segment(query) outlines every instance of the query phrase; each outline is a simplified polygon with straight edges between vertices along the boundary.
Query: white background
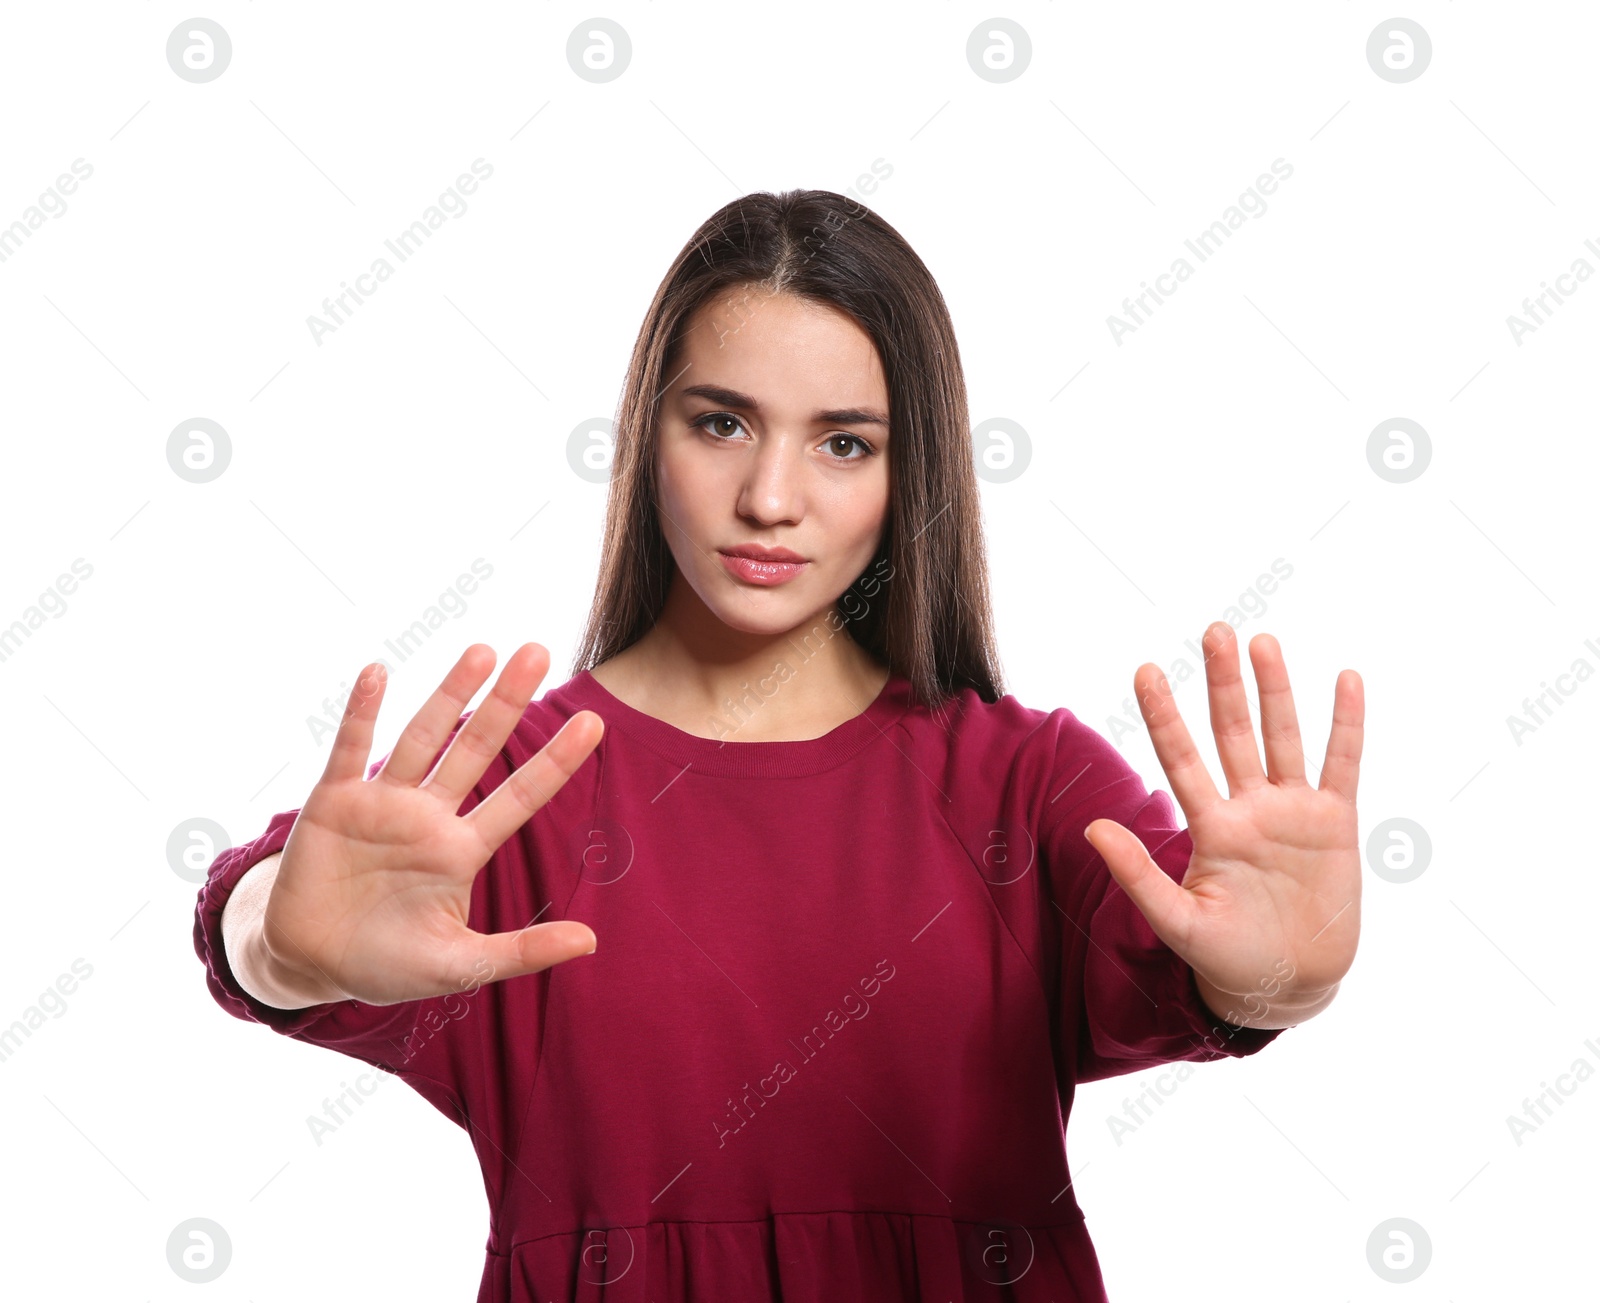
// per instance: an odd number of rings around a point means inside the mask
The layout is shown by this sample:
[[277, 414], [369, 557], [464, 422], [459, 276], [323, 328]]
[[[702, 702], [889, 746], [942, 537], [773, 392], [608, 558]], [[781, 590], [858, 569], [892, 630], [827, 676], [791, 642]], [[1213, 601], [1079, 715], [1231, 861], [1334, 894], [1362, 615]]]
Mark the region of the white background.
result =
[[[474, 1297], [488, 1210], [467, 1136], [393, 1080], [319, 1148], [304, 1120], [364, 1066], [223, 1015], [207, 994], [191, 940], [196, 888], [167, 864], [167, 837], [185, 819], [214, 818], [241, 842], [305, 798], [327, 755], [306, 723], [479, 556], [494, 566], [466, 613], [393, 673], [374, 754], [381, 754], [465, 645], [544, 643], [563, 682], [592, 590], [605, 495], [566, 464], [569, 432], [612, 415], [641, 314], [674, 254], [710, 212], [754, 189], [849, 188], [880, 159], [893, 170], [865, 200], [908, 239], [936, 275], [956, 321], [976, 423], [1001, 415], [1030, 433], [1028, 471], [982, 490], [1007, 690], [1108, 731], [1145, 660], [1169, 668], [1280, 557], [1294, 570], [1238, 632], [1272, 632], [1285, 648], [1311, 763], [1320, 766], [1336, 674], [1359, 669], [1369, 710], [1360, 794], [1362, 836], [1395, 817], [1427, 830], [1432, 860], [1410, 883], [1366, 873], [1361, 953], [1334, 1007], [1249, 1060], [1205, 1065], [1119, 1145], [1105, 1120], [1156, 1074], [1083, 1087], [1068, 1149], [1113, 1299], [1455, 1300], [1578, 1296], [1593, 1289], [1591, 1226], [1600, 1080], [1587, 1080], [1520, 1146], [1506, 1120], [1580, 1058], [1600, 1066], [1600, 1006], [1594, 981], [1593, 678], [1519, 744], [1506, 721], [1577, 660], [1600, 666], [1593, 563], [1594, 357], [1600, 286], [1588, 281], [1519, 345], [1506, 318], [1600, 239], [1594, 151], [1596, 14], [1589, 6], [1411, 5], [1434, 47], [1423, 76], [1393, 85], [1367, 64], [1367, 35], [1396, 11], [1370, 4], [1185, 6], [621, 3], [612, 7], [217, 4], [200, 11], [232, 35], [232, 63], [216, 81], [191, 85], [167, 66], [167, 35], [196, 10], [160, 3], [7, 6], [0, 56], [0, 226], [16, 221], [80, 157], [94, 174], [0, 266], [0, 406], [5, 430], [2, 627], [82, 557], [94, 573], [0, 666], [9, 825], [0, 1027], [82, 957], [94, 973], [0, 1068], [7, 1152], [4, 1279], [61, 1297], [196, 1298], [166, 1265], [167, 1234], [192, 1215], [227, 1228], [235, 1260], [206, 1298]], [[495, 170], [450, 223], [319, 346], [305, 321], [480, 156]], [[1116, 343], [1106, 320], [1280, 157], [1294, 174], [1145, 324]], [[628, 30], [633, 62], [616, 81], [591, 85], [567, 65], [568, 34], [598, 11]], [[997, 12], [1028, 30], [1033, 54], [1024, 75], [996, 85], [968, 66], [967, 37]], [[1368, 1263], [1368, 1236], [1392, 1216], [1425, 1228], [1432, 1262], [1412, 1284], [1387, 1284]], [[1428, 430], [1433, 456], [1420, 477], [1396, 485], [1368, 465], [1368, 435], [1397, 415]], [[228, 472], [197, 486], [168, 468], [168, 435], [196, 415], [229, 432]], [[1219, 782], [1199, 675], [1178, 684], [1179, 703]], [[1139, 725], [1115, 740], [1152, 786], [1169, 786]]]

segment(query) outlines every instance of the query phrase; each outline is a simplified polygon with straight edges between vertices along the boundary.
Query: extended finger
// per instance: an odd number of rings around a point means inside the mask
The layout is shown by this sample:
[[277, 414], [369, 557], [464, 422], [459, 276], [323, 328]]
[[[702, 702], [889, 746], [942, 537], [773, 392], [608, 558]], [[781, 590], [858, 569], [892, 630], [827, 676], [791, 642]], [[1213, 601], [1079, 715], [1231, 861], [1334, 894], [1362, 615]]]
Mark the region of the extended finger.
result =
[[1355, 802], [1359, 775], [1359, 765], [1364, 739], [1364, 686], [1360, 675], [1353, 671], [1342, 672], [1335, 683], [1334, 713], [1319, 790], [1335, 790], [1348, 801]]
[[1135, 674], [1135, 692], [1158, 758], [1181, 808], [1191, 821], [1198, 812], [1216, 802], [1220, 797], [1182, 719], [1164, 676], [1156, 665], [1147, 662]]
[[494, 666], [494, 650], [484, 644], [474, 644], [468, 647], [406, 726], [377, 778], [416, 787], [426, 777], [471, 699]]
[[370, 754], [376, 719], [387, 678], [381, 663], [372, 663], [364, 667], [349, 697], [323, 773], [323, 781], [362, 779]]
[[1236, 639], [1230, 626], [1221, 621], [1212, 623], [1203, 635], [1202, 646], [1205, 651], [1210, 717], [1220, 761], [1232, 796], [1243, 790], [1262, 785], [1267, 781], [1256, 743], [1254, 727], [1240, 669]]
[[439, 795], [454, 813], [500, 751], [525, 712], [533, 693], [550, 665], [547, 651], [537, 643], [528, 643], [518, 648], [507, 662], [488, 694], [453, 738], [437, 768], [423, 786]]
[[1130, 830], [1114, 821], [1102, 818], [1093, 821], [1085, 828], [1085, 836], [1100, 854], [1113, 878], [1133, 901], [1158, 937], [1182, 958], [1188, 960], [1197, 909], [1190, 893], [1152, 858], [1141, 840]]
[[604, 730], [603, 720], [596, 712], [584, 710], [572, 716], [545, 746], [510, 774], [492, 793], [461, 818], [476, 829], [485, 846], [485, 860], [495, 852], [522, 824], [555, 795], [598, 744]]
[[596, 949], [597, 938], [591, 929], [576, 920], [557, 920], [510, 932], [487, 934], [468, 931], [452, 948], [449, 979], [454, 983], [456, 992], [466, 994], [487, 983], [539, 972], [565, 961], [585, 955]]
[[1303, 784], [1305, 780], [1304, 755], [1288, 673], [1279, 645], [1271, 635], [1262, 634], [1251, 640], [1249, 650], [1257, 681], [1262, 721], [1262, 732], [1269, 779], [1275, 783]]

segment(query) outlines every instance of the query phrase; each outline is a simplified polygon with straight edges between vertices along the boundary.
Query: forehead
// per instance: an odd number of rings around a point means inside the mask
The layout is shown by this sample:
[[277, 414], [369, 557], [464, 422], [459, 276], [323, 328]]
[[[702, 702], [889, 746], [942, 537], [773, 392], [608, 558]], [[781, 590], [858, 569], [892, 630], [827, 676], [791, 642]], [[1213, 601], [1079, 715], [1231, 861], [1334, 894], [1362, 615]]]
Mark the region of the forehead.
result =
[[881, 361], [871, 337], [850, 315], [835, 307], [757, 285], [738, 285], [721, 290], [692, 313], [682, 334], [673, 384], [678, 389], [698, 383], [716, 383], [752, 392], [760, 388], [777, 401], [785, 395], [813, 397], [825, 390], [832, 406], [844, 401], [885, 403], [887, 390]]

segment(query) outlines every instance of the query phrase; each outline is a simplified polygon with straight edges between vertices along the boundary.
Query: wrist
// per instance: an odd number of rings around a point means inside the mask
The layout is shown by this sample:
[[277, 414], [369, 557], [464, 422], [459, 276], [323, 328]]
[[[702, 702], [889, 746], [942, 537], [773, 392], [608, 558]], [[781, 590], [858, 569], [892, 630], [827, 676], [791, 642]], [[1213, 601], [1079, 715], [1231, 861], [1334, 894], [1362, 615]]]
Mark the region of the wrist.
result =
[[1213, 1015], [1229, 1025], [1267, 1030], [1286, 1028], [1307, 1020], [1326, 1008], [1336, 996], [1340, 984], [1317, 988], [1298, 986], [1276, 979], [1262, 982], [1258, 990], [1238, 993], [1217, 986], [1196, 970], [1191, 969], [1196, 987], [1204, 1003]]
[[[303, 964], [296, 965], [274, 950], [267, 940], [264, 919], [258, 919], [242, 938], [242, 962], [235, 973], [258, 1000], [275, 1008], [295, 1009], [345, 1000], [345, 994], [335, 989], [325, 976]], [[249, 973], [248, 982], [243, 973]]]

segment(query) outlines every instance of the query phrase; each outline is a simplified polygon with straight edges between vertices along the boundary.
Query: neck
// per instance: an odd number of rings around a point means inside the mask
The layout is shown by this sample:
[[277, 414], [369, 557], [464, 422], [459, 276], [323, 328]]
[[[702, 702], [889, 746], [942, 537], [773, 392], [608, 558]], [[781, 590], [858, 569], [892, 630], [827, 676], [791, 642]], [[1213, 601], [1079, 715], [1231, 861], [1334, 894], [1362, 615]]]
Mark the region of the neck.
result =
[[733, 630], [714, 617], [677, 577], [655, 625], [639, 641], [594, 669], [594, 679], [628, 705], [696, 735], [745, 741], [788, 740], [817, 737], [864, 711], [883, 687], [889, 670], [850, 637], [830, 608], [778, 635]]

